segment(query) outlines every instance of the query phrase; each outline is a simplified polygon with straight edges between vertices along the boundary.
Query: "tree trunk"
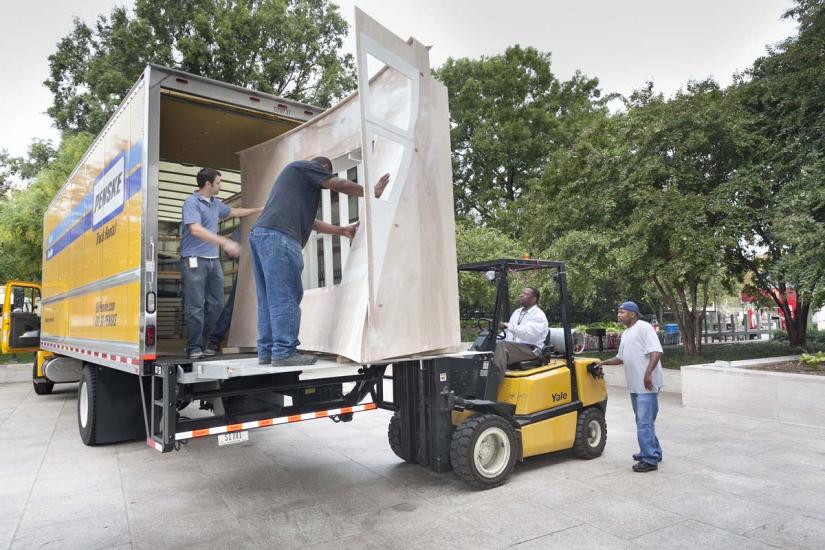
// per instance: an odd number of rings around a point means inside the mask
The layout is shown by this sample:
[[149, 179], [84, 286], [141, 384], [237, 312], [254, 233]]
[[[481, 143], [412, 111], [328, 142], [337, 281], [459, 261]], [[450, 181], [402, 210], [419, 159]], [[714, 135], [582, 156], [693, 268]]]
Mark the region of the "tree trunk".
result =
[[804, 348], [807, 343], [807, 319], [809, 311], [809, 304], [805, 303], [801, 298], [797, 297], [797, 303], [793, 312], [794, 318], [786, 320], [788, 331], [789, 342], [792, 347]]

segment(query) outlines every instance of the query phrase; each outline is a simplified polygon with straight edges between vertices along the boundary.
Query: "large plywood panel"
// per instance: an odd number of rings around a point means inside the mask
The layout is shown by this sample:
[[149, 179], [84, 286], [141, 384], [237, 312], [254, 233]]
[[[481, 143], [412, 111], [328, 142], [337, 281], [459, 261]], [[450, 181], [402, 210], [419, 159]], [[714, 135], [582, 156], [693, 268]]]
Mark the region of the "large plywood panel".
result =
[[[359, 68], [359, 92], [317, 118], [284, 135], [240, 152], [244, 206], [263, 205], [279, 172], [291, 161], [322, 155], [334, 159], [358, 159], [367, 192], [359, 212], [361, 227], [345, 251], [342, 246], [342, 274], [340, 284], [307, 289], [302, 303], [301, 349], [341, 355], [361, 363], [454, 347], [459, 344], [458, 299], [449, 133], [449, 118], [446, 89], [430, 76], [427, 48], [415, 40], [402, 41], [356, 9]], [[257, 336], [256, 301], [248, 244], [244, 242], [234, 316], [228, 345], [253, 348]], [[331, 245], [311, 238], [304, 256], [308, 270], [317, 262], [316, 245], [330, 251]], [[373, 197], [371, 184], [388, 171], [392, 180], [380, 200]], [[371, 58], [384, 66], [373, 75], [367, 73]], [[246, 234], [254, 221], [246, 217], [243, 223]], [[338, 218], [324, 221], [339, 223]], [[324, 208], [325, 219], [331, 213]]]

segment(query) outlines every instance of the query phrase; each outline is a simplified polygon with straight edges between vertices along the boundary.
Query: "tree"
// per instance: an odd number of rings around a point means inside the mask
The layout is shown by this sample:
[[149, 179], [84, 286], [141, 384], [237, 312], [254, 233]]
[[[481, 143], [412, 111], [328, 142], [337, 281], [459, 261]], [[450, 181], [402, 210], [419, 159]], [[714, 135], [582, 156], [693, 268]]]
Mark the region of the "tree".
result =
[[0, 196], [5, 195], [14, 182], [18, 182], [23, 185], [36, 176], [41, 169], [54, 159], [56, 152], [51, 141], [35, 138], [30, 144], [26, 157], [11, 157], [6, 150], [0, 150]]
[[568, 81], [561, 81], [551, 72], [550, 54], [540, 52], [535, 49], [512, 46], [502, 55], [477, 59], [450, 59], [436, 71], [436, 76], [447, 86], [451, 111], [454, 189], [456, 213], [493, 226], [514, 238], [521, 238], [524, 230], [521, 216], [525, 195], [532, 182], [540, 177], [551, 153], [568, 146], [575, 141], [579, 129], [592, 113], [604, 110], [597, 81], [577, 73]]
[[[737, 168], [752, 142], [727, 104], [724, 91], [713, 81], [691, 82], [670, 101], [653, 92], [652, 85], [631, 95], [627, 113], [596, 119], [581, 135], [577, 145], [557, 158], [552, 170], [548, 170], [529, 216], [536, 224], [529, 233], [534, 240], [558, 251], [580, 273], [590, 275], [589, 296], [606, 289], [617, 288], [616, 280], [625, 282], [619, 287], [626, 295], [645, 296], [645, 289], [651, 284], [676, 317], [684, 336], [685, 354], [696, 355], [701, 349], [700, 326], [709, 298], [710, 285], [727, 281], [721, 268], [725, 235], [721, 230], [729, 208], [719, 191], [737, 177]], [[540, 201], [540, 197], [553, 197], [553, 201]]]
[[[744, 75], [740, 75], [731, 91], [748, 123], [749, 130], [759, 137], [758, 144], [743, 171], [738, 186], [729, 190], [727, 199], [734, 213], [728, 226], [732, 244], [727, 250], [727, 261], [731, 270], [752, 273], [752, 295], [768, 297], [784, 313], [791, 345], [805, 346], [809, 311], [825, 301], [825, 254], [821, 251], [825, 237], [825, 164], [825, 95], [825, 3], [821, 0], [797, 0], [794, 7], [784, 15], [799, 22], [799, 34], [789, 38], [757, 60]], [[794, 308], [787, 299], [792, 290], [797, 295]]]
[[137, 0], [132, 14], [123, 7], [114, 7], [109, 17], [100, 16], [92, 28], [76, 18], [72, 32], [59, 41], [57, 51], [49, 57], [50, 76], [44, 83], [53, 94], [53, 102], [48, 111], [58, 129], [98, 133], [148, 62], [155, 63], [284, 97], [325, 107], [355, 88], [354, 64], [351, 54], [338, 55], [348, 26], [335, 5], [326, 0]]
[[[64, 136], [60, 146], [49, 163], [40, 169], [28, 187], [11, 191], [0, 203], [0, 280], [18, 279], [34, 281], [39, 281], [41, 276], [42, 262], [43, 215], [46, 207], [71, 173], [93, 139], [90, 134], [81, 133], [76, 135]], [[38, 152], [43, 150], [38, 145]]]

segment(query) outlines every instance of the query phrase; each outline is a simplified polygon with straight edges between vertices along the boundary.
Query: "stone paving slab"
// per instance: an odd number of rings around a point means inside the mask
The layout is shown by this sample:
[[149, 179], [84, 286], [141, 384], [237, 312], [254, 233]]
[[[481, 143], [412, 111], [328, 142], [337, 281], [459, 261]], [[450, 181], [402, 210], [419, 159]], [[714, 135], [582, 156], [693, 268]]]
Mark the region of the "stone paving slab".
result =
[[506, 484], [488, 492], [469, 489], [450, 473], [435, 475], [420, 467], [399, 462], [386, 443], [387, 411], [357, 414], [353, 422], [336, 424], [325, 419], [252, 431], [248, 443], [222, 448], [211, 438], [191, 441], [178, 452], [162, 456], [139, 441], [93, 448], [82, 445], [76, 428], [76, 387], [59, 384], [52, 395], [38, 397], [28, 382], [0, 383], [0, 548], [268, 548], [289, 549], [470, 548], [474, 549], [615, 548], [821, 548], [825, 535], [825, 429], [683, 408], [678, 395], [662, 394], [657, 428], [666, 458], [656, 473], [638, 474], [630, 470], [636, 445], [632, 411], [626, 391], [611, 386], [607, 417], [608, 441], [603, 457], [585, 462], [565, 452], [531, 458], [518, 465]]

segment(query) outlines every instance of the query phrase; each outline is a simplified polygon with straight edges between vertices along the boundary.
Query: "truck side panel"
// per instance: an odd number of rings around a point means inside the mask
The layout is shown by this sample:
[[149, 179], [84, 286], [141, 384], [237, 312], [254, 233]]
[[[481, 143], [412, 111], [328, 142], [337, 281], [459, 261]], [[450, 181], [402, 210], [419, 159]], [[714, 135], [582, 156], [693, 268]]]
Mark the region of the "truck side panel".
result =
[[142, 189], [145, 179], [143, 166], [145, 89], [142, 80], [132, 91], [89, 150], [46, 212], [44, 219], [43, 312], [41, 344], [44, 349], [97, 362], [132, 372], [138, 371], [141, 332], [141, 297]]

